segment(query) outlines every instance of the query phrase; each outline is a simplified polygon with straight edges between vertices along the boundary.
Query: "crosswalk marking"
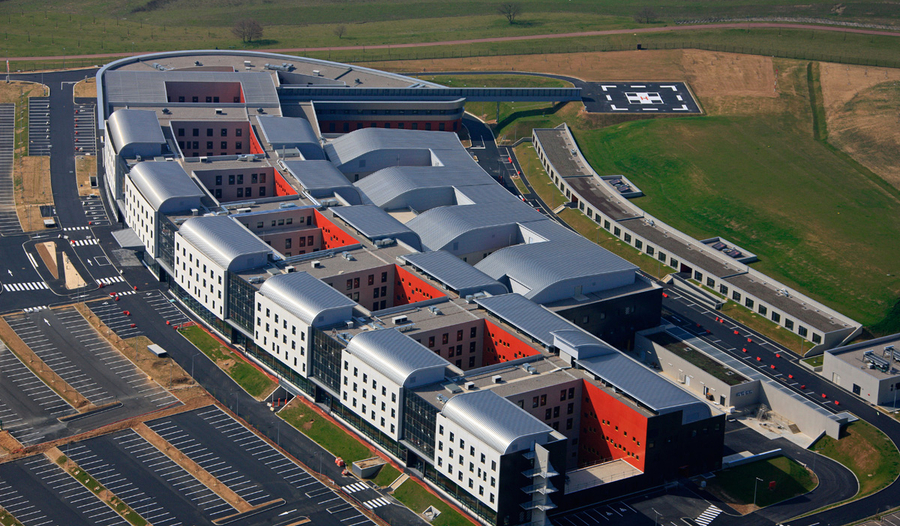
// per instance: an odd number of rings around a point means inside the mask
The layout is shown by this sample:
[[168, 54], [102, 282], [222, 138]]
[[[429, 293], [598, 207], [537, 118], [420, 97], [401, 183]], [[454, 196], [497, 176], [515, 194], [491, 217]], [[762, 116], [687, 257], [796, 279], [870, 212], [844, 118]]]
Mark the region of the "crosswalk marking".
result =
[[707, 526], [723, 511], [714, 505], [710, 505], [695, 521], [698, 525], [703, 526]]
[[114, 277], [103, 278], [96, 280], [98, 284], [109, 285], [114, 283], [123, 282], [125, 281], [123, 277], [119, 276]]
[[9, 292], [48, 289], [48, 286], [43, 282], [26, 282], [24, 283], [16, 283], [4, 284], [3, 287], [4, 290]]
[[390, 504], [386, 499], [382, 498], [376, 498], [363, 502], [364, 506], [369, 509], [373, 509]]
[[76, 240], [72, 240], [71, 243], [74, 246], [80, 246], [97, 245], [100, 241], [96, 238], [90, 238], [92, 239]]
[[369, 486], [362, 482], [359, 482], [342, 487], [343, 490], [348, 493], [351, 493], [364, 490], [369, 488]]
[[23, 309], [23, 312], [27, 313], [36, 312], [42, 310], [46, 310], [50, 308], [46, 305], [44, 306], [31, 307]]
[[86, 230], [90, 228], [89, 226], [78, 226], [74, 227], [66, 227], [61, 230], [65, 231], [69, 231]]

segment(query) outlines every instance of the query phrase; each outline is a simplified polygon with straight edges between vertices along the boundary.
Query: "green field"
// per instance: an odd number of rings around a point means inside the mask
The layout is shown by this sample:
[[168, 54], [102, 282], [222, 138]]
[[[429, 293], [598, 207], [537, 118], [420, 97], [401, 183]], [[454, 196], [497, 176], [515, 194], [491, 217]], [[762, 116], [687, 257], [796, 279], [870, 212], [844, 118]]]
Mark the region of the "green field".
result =
[[377, 474], [373, 479], [373, 482], [380, 487], [384, 487], [389, 485], [400, 476], [400, 471], [395, 468], [390, 464], [384, 464]]
[[472, 526], [472, 522], [454, 509], [441, 499], [437, 497], [421, 486], [417, 480], [409, 479], [393, 492], [393, 496], [413, 511], [420, 514], [432, 505], [442, 513], [431, 523], [435, 526]]
[[[733, 468], [725, 469], [717, 473], [710, 485], [711, 489], [721, 491], [741, 504], [754, 504], [754, 494], [756, 499], [755, 504], [762, 508], [811, 491], [817, 484], [805, 467], [787, 457], [782, 456], [759, 461]], [[775, 482], [775, 489], [769, 490], [769, 482]], [[763, 480], [758, 482], [757, 477]]]
[[[760, 255], [753, 267], [802, 291], [870, 327], [883, 320], [900, 295], [900, 278], [896, 270], [900, 247], [900, 194], [859, 164], [814, 137], [805, 68], [797, 67], [790, 81], [796, 84], [796, 90], [785, 89], [780, 96], [786, 110], [747, 116], [721, 115], [634, 121], [599, 129], [580, 127], [578, 121], [570, 122], [583, 153], [598, 173], [624, 173], [646, 193], [634, 204], [699, 240], [720, 235]], [[780, 67], [787, 68], [789, 61], [781, 61]]]
[[811, 449], [828, 457], [844, 465], [855, 474], [860, 484], [859, 491], [855, 498], [859, 498], [873, 493], [891, 484], [900, 475], [900, 453], [890, 439], [879, 430], [867, 422], [860, 420], [848, 425], [839, 441], [825, 435], [814, 443]]
[[[276, 384], [271, 379], [254, 367], [244, 361], [231, 350], [221, 344], [197, 325], [178, 330], [181, 334], [219, 366], [245, 390], [252, 396], [258, 397], [270, 391]], [[229, 367], [223, 367], [227, 363], [231, 363]]]
[[278, 412], [278, 416], [280, 417], [335, 456], [343, 459], [348, 465], [355, 461], [373, 457], [372, 452], [355, 437], [303, 404], [298, 402]]

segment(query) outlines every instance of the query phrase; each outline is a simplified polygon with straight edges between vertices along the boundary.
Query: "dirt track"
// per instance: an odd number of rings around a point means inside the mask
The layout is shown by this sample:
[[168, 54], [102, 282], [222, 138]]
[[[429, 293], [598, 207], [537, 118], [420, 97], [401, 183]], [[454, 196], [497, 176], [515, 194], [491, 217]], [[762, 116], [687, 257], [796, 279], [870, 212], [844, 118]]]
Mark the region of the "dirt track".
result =
[[[818, 30], [872, 35], [893, 36], [900, 37], [900, 32], [880, 31], [837, 26], [779, 23], [762, 23], [735, 23], [705, 24], [662, 27], [622, 29], [568, 33], [518, 36], [446, 41], [383, 45], [291, 48], [256, 50], [262, 52], [293, 52], [392, 49], [502, 42], [549, 39], [601, 36], [633, 33], [650, 33], [718, 29], [763, 29], [767, 28], [788, 29], [814, 29]], [[111, 53], [99, 54], [32, 57], [10, 57], [13, 61], [37, 61], [51, 59], [79, 59], [120, 57], [141, 55], [147, 53], [142, 51], [133, 53]]]

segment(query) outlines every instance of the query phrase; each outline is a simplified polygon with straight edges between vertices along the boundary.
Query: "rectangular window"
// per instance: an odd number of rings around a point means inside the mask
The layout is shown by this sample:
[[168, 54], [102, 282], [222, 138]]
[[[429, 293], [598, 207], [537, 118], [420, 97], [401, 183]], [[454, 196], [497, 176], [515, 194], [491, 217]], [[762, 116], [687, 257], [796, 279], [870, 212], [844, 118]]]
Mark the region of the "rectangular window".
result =
[[778, 323], [780, 322], [780, 314], [776, 312], [773, 311], [771, 314], [771, 318], [773, 322]]
[[227, 128], [222, 128], [221, 131], [221, 135], [222, 137], [226, 137], [228, 133], [227, 132]]
[[753, 309], [754, 305], [754, 300], [750, 298], [745, 298], [745, 300], [744, 302], [746, 307], [750, 308], [748, 309]]
[[223, 150], [227, 149], [228, 146], [226, 145], [228, 144], [227, 141], [221, 141], [220, 144], [220, 148]]

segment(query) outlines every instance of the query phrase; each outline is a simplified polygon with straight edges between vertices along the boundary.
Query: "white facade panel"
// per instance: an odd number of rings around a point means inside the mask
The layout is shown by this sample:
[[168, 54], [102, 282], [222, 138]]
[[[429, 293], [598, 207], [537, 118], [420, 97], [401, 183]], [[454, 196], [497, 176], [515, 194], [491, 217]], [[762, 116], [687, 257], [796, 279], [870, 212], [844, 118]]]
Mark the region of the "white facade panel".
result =
[[226, 270], [214, 262], [182, 237], [180, 232], [175, 232], [175, 263], [174, 268], [176, 280], [180, 286], [205, 307], [220, 319], [224, 319], [226, 315], [225, 308], [227, 304], [226, 291]]
[[400, 440], [402, 401], [402, 387], [372, 367], [359, 357], [345, 349], [342, 353], [341, 390], [342, 403], [348, 408], [376, 428], [396, 441]]
[[256, 344], [304, 378], [308, 377], [309, 359], [309, 340], [310, 336], [309, 327], [306, 323], [270, 299], [257, 292], [256, 299], [254, 330], [254, 339]]
[[485, 505], [496, 512], [499, 489], [501, 452], [497, 451], [439, 412], [436, 418], [436, 443], [433, 465], [440, 472], [455, 482]]

